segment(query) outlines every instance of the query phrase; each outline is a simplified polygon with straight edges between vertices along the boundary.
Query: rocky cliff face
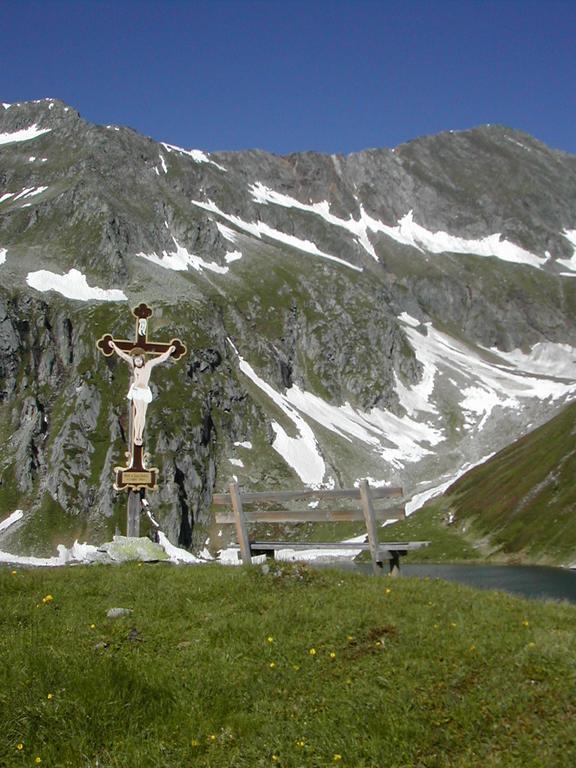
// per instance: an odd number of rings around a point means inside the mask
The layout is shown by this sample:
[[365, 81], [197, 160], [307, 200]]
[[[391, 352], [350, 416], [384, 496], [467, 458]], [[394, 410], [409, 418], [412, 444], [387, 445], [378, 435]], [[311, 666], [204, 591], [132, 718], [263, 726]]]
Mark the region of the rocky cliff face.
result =
[[144, 300], [154, 308], [150, 336], [165, 340], [178, 336], [188, 344], [188, 358], [154, 371], [146, 444], [152, 463], [160, 468], [161, 488], [151, 501], [171, 538], [187, 546], [202, 544], [207, 536], [211, 494], [234, 477], [250, 488], [309, 484], [348, 485], [363, 477], [403, 483], [412, 494], [501, 447], [570, 397], [576, 380], [574, 310], [576, 303], [576, 158], [550, 149], [528, 136], [497, 125], [425, 138], [393, 149], [371, 150], [344, 157], [309, 153], [278, 157], [260, 151], [208, 154], [157, 143], [126, 128], [91, 125], [60, 101], [0, 105], [0, 424], [4, 443], [0, 459], [0, 519], [18, 507], [27, 513], [5, 546], [40, 551], [77, 535], [105, 537], [123, 520], [125, 499], [112, 490], [112, 469], [124, 461], [128, 375], [124, 362], [102, 357], [94, 342], [107, 331], [125, 339], [134, 333], [130, 309]]

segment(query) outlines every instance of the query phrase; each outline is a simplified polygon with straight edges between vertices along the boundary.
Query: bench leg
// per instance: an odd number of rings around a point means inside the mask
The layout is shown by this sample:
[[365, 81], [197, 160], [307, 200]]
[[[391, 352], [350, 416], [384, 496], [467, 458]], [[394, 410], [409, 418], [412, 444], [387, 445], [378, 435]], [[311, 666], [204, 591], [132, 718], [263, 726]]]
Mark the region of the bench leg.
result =
[[394, 577], [400, 577], [400, 556], [399, 552], [395, 551], [390, 551], [391, 557], [389, 561], [389, 576]]

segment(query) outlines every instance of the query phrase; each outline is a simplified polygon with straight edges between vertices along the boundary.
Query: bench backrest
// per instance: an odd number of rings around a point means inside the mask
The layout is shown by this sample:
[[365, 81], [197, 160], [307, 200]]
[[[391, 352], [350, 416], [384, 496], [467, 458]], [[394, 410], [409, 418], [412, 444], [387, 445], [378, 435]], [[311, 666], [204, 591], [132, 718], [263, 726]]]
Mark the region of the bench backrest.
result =
[[[361, 493], [359, 488], [348, 490], [310, 490], [283, 492], [239, 492], [246, 522], [287, 523], [312, 522], [330, 522], [364, 520], [364, 514], [361, 504]], [[369, 488], [372, 501], [385, 499], [389, 502], [383, 506], [373, 507], [375, 518], [380, 521], [405, 518], [404, 504], [391, 504], [390, 501], [403, 497], [403, 490], [399, 487], [386, 487], [384, 488]], [[284, 507], [259, 509], [247, 509], [247, 505], [289, 504], [295, 502], [306, 501], [310, 502], [337, 501], [343, 500], [358, 501], [357, 508], [339, 509], [324, 509], [320, 506], [292, 509]], [[222, 524], [235, 523], [235, 516], [231, 509], [232, 498], [230, 493], [213, 495], [213, 505], [228, 507], [228, 511], [217, 511], [215, 517], [216, 522]]]
[[[264, 522], [271, 523], [334, 522], [364, 520], [374, 563], [376, 563], [378, 546], [376, 521], [405, 519], [404, 505], [396, 503], [403, 495], [403, 488], [396, 487], [371, 488], [366, 480], [362, 480], [358, 488], [347, 490], [318, 490], [242, 492], [237, 483], [230, 483], [230, 492], [225, 494], [214, 494], [213, 505], [228, 507], [226, 511], [216, 511], [215, 521], [220, 524], [235, 524], [243, 562], [250, 562], [250, 545], [247, 528], [248, 523]], [[300, 509], [281, 508], [246, 509], [246, 505], [288, 504], [298, 502], [315, 502], [320, 503], [317, 507], [306, 506]], [[345, 509], [322, 509], [320, 502], [325, 501], [357, 501], [357, 506]], [[385, 500], [382, 506], [375, 507], [374, 502]]]

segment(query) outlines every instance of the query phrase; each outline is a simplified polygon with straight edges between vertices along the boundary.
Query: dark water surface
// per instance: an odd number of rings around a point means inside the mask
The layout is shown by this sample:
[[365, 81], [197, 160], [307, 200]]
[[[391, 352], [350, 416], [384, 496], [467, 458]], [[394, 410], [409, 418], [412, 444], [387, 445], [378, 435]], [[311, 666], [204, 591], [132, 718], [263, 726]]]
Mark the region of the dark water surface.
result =
[[[455, 564], [401, 564], [401, 574], [408, 577], [437, 578], [462, 583], [476, 588], [498, 590], [536, 599], [547, 599], [572, 602], [576, 604], [576, 571], [544, 566], [530, 566]], [[371, 574], [371, 564], [353, 564], [349, 567]]]
[[481, 565], [449, 564], [401, 565], [402, 572], [405, 576], [438, 578], [462, 583], [476, 588], [500, 590], [530, 598], [560, 600], [568, 601], [576, 604], [576, 572], [564, 569], [542, 566]]

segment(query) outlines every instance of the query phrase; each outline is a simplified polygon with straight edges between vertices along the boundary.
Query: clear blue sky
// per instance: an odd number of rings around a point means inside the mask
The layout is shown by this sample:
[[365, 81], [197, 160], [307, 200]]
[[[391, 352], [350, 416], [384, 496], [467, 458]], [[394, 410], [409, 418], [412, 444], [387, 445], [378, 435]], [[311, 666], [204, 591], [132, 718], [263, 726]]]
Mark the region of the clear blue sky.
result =
[[311, 150], [344, 154], [370, 147], [391, 147], [421, 135], [497, 122], [529, 132], [551, 146], [576, 153], [576, 0], [195, 0], [0, 0], [0, 101], [14, 102], [51, 96], [64, 100], [92, 122], [128, 125], [149, 136], [178, 145], [209, 150], [259, 148], [278, 153]]

